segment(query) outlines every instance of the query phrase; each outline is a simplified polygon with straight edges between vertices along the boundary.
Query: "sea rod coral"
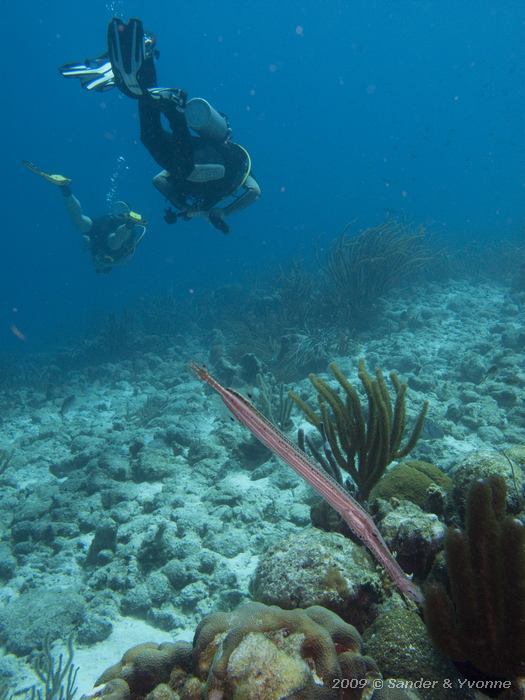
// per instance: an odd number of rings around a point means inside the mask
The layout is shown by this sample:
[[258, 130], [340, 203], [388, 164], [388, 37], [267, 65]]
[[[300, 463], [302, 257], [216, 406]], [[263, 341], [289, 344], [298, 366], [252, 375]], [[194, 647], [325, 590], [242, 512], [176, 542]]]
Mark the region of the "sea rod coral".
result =
[[339, 467], [350, 475], [358, 488], [358, 500], [366, 502], [372, 489], [379, 481], [392, 461], [404, 457], [413, 450], [421, 433], [428, 407], [428, 401], [424, 402], [416, 420], [414, 427], [404, 446], [401, 445], [406, 425], [406, 406], [405, 397], [407, 385], [399, 380], [395, 371], [389, 374], [396, 395], [391, 397], [382, 372], [377, 368], [374, 379], [366, 370], [364, 360], [360, 359], [358, 367], [358, 375], [367, 396], [368, 410], [366, 417], [356, 389], [343, 374], [335, 362], [329, 365], [330, 370], [344, 391], [346, 400], [315, 374], [310, 374], [309, 379], [318, 393], [319, 415], [297, 395], [290, 391], [290, 396], [303, 412], [308, 420], [324, 435], [330, 446], [330, 451]]
[[506, 486], [503, 478], [494, 476], [485, 481], [475, 481], [468, 492], [464, 531], [449, 529], [445, 542], [449, 583], [449, 593], [439, 584], [428, 588], [425, 605], [425, 620], [431, 640], [449, 658], [491, 678], [507, 679], [516, 683], [525, 675], [525, 526], [506, 512]]

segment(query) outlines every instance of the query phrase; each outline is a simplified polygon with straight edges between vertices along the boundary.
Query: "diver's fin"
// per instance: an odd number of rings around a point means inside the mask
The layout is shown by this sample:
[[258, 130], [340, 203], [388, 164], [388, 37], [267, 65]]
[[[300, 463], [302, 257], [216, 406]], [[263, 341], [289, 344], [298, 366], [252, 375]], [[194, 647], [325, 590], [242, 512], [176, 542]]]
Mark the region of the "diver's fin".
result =
[[94, 59], [88, 59], [83, 63], [71, 63], [65, 64], [58, 69], [63, 77], [70, 77], [79, 79], [82, 86], [89, 91], [98, 91], [102, 92], [110, 89], [115, 86], [115, 82], [110, 60], [107, 53], [106, 53]]
[[72, 181], [67, 177], [60, 174], [50, 174], [45, 172], [40, 169], [33, 163], [24, 159], [22, 162], [24, 166], [28, 168], [32, 172], [38, 175], [43, 178], [47, 181], [53, 184], [61, 187], [65, 187], [70, 185]]
[[123, 93], [136, 99], [146, 93], [147, 89], [156, 85], [156, 73], [154, 63], [154, 42], [153, 38], [144, 34], [142, 21], [138, 19], [130, 19], [127, 24], [115, 17], [108, 25], [108, 53], [116, 84]]

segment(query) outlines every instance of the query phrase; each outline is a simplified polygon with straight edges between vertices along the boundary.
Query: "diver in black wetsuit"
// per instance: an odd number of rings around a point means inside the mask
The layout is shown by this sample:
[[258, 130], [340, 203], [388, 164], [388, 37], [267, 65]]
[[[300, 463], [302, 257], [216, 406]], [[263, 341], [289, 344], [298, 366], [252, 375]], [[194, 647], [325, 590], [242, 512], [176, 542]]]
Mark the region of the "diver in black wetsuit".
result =
[[[216, 228], [228, 234], [225, 217], [250, 205], [260, 196], [259, 186], [250, 172], [250, 159], [248, 153], [239, 145], [227, 140], [229, 130], [223, 117], [217, 113], [203, 100], [190, 100], [187, 104], [184, 93], [169, 89], [149, 91], [146, 96], [139, 98], [139, 110], [141, 129], [141, 140], [156, 161], [164, 170], [153, 178], [154, 185], [179, 211], [178, 215], [170, 209], [166, 212], [165, 219], [170, 223], [180, 216], [186, 219], [204, 215]], [[189, 116], [197, 112], [212, 112], [216, 121], [225, 125], [219, 138], [203, 135], [193, 136], [188, 126]], [[164, 129], [161, 122], [162, 113], [166, 117], [170, 127], [170, 133]], [[230, 203], [220, 206], [228, 197], [234, 197]]]
[[[259, 185], [251, 174], [251, 158], [244, 148], [230, 140], [231, 132], [227, 120], [204, 100], [199, 98], [188, 100], [185, 92], [178, 89], [157, 87], [154, 40], [144, 33], [141, 20], [133, 19], [126, 24], [114, 18], [108, 26], [108, 53], [83, 64], [70, 64], [61, 68], [61, 73], [67, 77], [77, 77], [88, 90], [104, 90], [115, 85], [125, 94], [138, 100], [142, 141], [154, 159], [163, 169], [153, 180], [155, 187], [166, 197], [176, 210], [168, 208], [164, 219], [169, 223], [202, 215], [214, 226], [225, 233], [230, 232], [225, 217], [252, 204], [260, 195]], [[163, 128], [162, 115], [167, 119], [170, 130]]]

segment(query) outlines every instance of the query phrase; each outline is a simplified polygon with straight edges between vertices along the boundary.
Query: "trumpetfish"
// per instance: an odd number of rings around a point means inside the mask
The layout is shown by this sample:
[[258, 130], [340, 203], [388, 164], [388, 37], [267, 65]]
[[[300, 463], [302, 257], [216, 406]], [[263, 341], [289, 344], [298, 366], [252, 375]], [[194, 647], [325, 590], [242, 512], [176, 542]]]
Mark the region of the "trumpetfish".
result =
[[417, 604], [422, 604], [424, 598], [421, 590], [401, 568], [388, 547], [372, 518], [353, 497], [292, 442], [242, 395], [233, 389], [224, 387], [203, 367], [191, 362], [190, 367], [198, 377], [217, 392], [226, 406], [236, 419], [253, 433], [255, 437], [293, 469], [317, 491], [340, 515], [357, 538], [361, 541], [390, 576], [399, 591]]

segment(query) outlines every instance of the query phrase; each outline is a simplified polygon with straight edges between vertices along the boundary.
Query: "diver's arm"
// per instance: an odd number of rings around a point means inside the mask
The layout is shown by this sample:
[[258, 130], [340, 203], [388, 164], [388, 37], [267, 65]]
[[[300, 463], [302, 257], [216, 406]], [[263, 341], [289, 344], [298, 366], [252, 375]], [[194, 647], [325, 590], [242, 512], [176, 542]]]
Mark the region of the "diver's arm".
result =
[[107, 239], [108, 247], [113, 251], [120, 249], [123, 244], [128, 240], [131, 234], [131, 228], [125, 224], [121, 224], [116, 230], [109, 235]]
[[82, 209], [79, 201], [71, 192], [68, 187], [63, 187], [62, 190], [67, 211], [70, 218], [73, 224], [81, 234], [88, 234], [92, 227], [93, 224], [92, 219], [82, 213]]
[[120, 258], [120, 262], [124, 262], [130, 259], [139, 243], [141, 242], [146, 233], [146, 226], [143, 224], [128, 224], [121, 224], [116, 230], [109, 235], [107, 240], [108, 246], [112, 251], [118, 251], [126, 243], [128, 243], [129, 254]]
[[223, 216], [228, 216], [249, 206], [255, 202], [261, 196], [261, 190], [256, 180], [251, 176], [249, 176], [244, 185], [245, 192], [228, 206], [220, 210]]

